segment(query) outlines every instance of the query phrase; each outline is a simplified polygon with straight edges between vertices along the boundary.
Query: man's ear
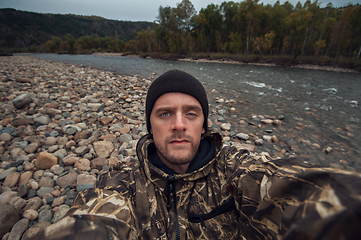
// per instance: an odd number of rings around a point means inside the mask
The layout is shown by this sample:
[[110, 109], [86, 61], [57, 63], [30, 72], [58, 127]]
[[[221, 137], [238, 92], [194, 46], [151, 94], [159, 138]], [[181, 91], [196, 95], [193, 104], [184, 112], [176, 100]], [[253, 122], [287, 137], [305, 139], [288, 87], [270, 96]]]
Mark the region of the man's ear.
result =
[[150, 129], [150, 134], [153, 134], [151, 127]]
[[203, 126], [202, 128], [202, 132], [200, 133], [204, 134], [206, 132]]

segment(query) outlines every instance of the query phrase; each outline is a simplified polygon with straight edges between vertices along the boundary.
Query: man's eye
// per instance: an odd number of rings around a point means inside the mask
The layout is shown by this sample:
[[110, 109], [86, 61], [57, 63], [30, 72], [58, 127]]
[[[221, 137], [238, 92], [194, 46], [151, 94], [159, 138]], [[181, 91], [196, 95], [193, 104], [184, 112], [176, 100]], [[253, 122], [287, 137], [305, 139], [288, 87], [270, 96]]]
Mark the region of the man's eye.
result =
[[197, 115], [194, 113], [187, 113], [187, 115], [193, 117]]
[[166, 117], [170, 116], [170, 114], [166, 112], [164, 113], [163, 114], [162, 112], [161, 117]]

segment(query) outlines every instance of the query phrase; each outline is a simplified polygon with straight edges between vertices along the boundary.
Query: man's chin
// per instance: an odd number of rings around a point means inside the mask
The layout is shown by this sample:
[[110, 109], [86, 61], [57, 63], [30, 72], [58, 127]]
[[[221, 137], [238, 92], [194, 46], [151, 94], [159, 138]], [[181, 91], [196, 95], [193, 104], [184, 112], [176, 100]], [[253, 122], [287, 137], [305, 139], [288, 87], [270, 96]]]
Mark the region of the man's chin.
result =
[[188, 153], [189, 154], [183, 154], [178, 152], [178, 153], [171, 154], [167, 159], [170, 163], [178, 165], [189, 164], [193, 159], [195, 157]]

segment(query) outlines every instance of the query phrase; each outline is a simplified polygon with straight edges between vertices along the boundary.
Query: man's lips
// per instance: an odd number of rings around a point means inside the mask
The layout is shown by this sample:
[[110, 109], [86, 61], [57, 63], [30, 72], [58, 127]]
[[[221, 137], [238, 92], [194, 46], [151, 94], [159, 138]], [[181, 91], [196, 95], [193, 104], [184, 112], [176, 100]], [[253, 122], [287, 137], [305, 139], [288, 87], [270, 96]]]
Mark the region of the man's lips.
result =
[[178, 139], [176, 140], [172, 140], [171, 139], [170, 144], [185, 144], [191, 142], [186, 139]]

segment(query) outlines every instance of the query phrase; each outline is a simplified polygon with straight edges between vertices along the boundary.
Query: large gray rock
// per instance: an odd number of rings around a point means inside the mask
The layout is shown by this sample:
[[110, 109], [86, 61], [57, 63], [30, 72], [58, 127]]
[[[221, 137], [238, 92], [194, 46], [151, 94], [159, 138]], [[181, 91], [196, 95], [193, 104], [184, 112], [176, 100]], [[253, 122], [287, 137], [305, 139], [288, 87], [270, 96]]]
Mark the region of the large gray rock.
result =
[[25, 218], [23, 218], [14, 225], [12, 229], [8, 238], [8, 240], [20, 240], [23, 234], [27, 229], [28, 228], [29, 220]]
[[30, 239], [43, 229], [44, 229], [52, 224], [51, 223], [46, 221], [41, 221], [43, 222], [38, 222], [38, 223], [32, 226], [27, 230], [26, 231], [23, 235], [22, 240], [28, 240]]
[[6, 192], [2, 192], [4, 193], [0, 194], [0, 207], [5, 204], [8, 204], [13, 197], [17, 196], [17, 192], [13, 191], [8, 191]]
[[17, 97], [12, 101], [15, 107], [19, 109], [25, 106], [26, 105], [30, 104], [32, 102], [32, 98], [30, 94], [23, 94]]
[[5, 204], [1, 206], [0, 211], [0, 238], [2, 238], [5, 233], [9, 232], [14, 225], [19, 221], [19, 216], [16, 210], [12, 205], [8, 204]]

